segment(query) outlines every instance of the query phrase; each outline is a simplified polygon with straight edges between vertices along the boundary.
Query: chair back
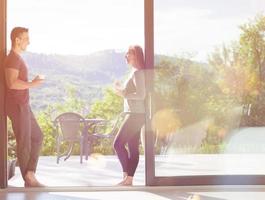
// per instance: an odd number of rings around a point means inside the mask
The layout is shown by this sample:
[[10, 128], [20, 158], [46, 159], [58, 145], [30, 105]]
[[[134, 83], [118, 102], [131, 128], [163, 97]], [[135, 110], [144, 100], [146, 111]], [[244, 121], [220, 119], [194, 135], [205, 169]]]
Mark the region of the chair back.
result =
[[84, 127], [84, 122], [85, 122], [84, 118], [80, 115], [76, 113], [71, 112], [67, 112], [67, 113], [60, 114], [55, 120], [54, 122], [57, 128], [57, 132], [61, 134], [63, 140], [76, 140], [81, 137], [80, 136]]
[[114, 138], [119, 129], [120, 125], [124, 118], [125, 118], [126, 114], [130, 114], [132, 112], [123, 112], [119, 114], [114, 118], [116, 119], [110, 120], [105, 120], [101, 122], [95, 123], [92, 127], [92, 134], [97, 136], [100, 137], [105, 138], [103, 137], [110, 138]]

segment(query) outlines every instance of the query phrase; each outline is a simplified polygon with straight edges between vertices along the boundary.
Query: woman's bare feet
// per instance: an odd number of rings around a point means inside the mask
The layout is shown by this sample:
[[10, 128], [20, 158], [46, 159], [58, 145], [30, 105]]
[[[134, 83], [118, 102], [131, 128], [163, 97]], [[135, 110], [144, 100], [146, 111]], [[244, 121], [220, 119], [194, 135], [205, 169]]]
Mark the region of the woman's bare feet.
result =
[[123, 180], [116, 185], [118, 186], [122, 186], [123, 184], [123, 183], [128, 175], [128, 173], [127, 172], [123, 172]]
[[115, 185], [118, 186], [122, 186], [124, 181], [123, 179], [122, 181]]
[[36, 179], [35, 174], [33, 171], [28, 171], [26, 175], [25, 176], [25, 181], [24, 186], [27, 187], [44, 187], [46, 186], [42, 184]]
[[133, 177], [131, 176], [126, 176], [128, 177], [124, 177], [126, 178], [118, 184], [116, 185], [119, 186], [132, 186], [133, 184], [132, 185], [133, 181]]
[[128, 173], [127, 172], [123, 172], [123, 180], [127, 178], [126, 177], [128, 176]]

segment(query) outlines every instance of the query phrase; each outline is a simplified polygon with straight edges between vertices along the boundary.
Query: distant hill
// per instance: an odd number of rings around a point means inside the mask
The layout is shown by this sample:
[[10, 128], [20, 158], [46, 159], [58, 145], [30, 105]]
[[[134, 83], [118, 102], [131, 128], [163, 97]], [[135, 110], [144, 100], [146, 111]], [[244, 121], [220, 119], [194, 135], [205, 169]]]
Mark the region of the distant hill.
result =
[[[111, 85], [116, 78], [120, 80], [125, 78], [128, 71], [128, 67], [124, 59], [125, 52], [118, 52], [114, 50], [105, 50], [103, 51], [97, 52], [87, 55], [62, 55], [52, 54], [52, 55], [32, 53], [25, 53], [23, 56], [29, 68], [30, 78], [32, 78], [38, 74], [43, 74], [46, 76], [45, 83], [40, 88], [32, 89], [31, 92], [31, 104], [34, 110], [38, 111], [45, 109], [49, 105], [56, 103], [64, 102], [67, 95], [67, 91], [69, 87], [75, 87], [77, 90], [77, 97], [85, 101], [88, 108], [94, 100], [102, 98], [104, 88]], [[155, 55], [155, 63], [159, 63], [161, 59], [169, 59], [173, 61], [177, 59], [179, 64], [186, 66], [187, 72], [190, 65], [195, 64], [209, 70], [209, 66], [205, 63], [199, 63], [189, 60], [178, 59], [179, 58], [160, 55]]]
[[72, 86], [76, 87], [78, 92], [78, 97], [85, 100], [89, 104], [94, 100], [102, 97], [102, 89], [108, 85], [112, 84], [113, 80], [124, 78], [128, 69], [127, 65], [124, 58], [124, 52], [118, 52], [114, 50], [106, 50], [91, 54], [78, 56], [76, 55], [51, 55], [31, 53], [26, 53], [22, 55], [28, 65], [30, 74], [30, 78], [32, 78], [37, 74], [44, 74], [46, 77], [45, 84], [39, 88], [33, 89], [31, 91], [31, 103], [34, 110], [44, 109], [48, 105], [57, 102], [63, 102], [66, 96], [67, 87]]

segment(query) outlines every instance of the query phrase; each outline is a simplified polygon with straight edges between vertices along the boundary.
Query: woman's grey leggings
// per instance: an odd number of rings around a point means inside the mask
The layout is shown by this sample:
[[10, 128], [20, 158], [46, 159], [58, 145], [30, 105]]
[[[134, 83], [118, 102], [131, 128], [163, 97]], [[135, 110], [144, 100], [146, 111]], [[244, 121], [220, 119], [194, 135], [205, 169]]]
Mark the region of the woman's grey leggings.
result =
[[[139, 160], [139, 141], [141, 132], [141, 128], [143, 127], [145, 120], [145, 114], [143, 113], [129, 113], [131, 114], [127, 114], [118, 132], [114, 141], [114, 148], [116, 152], [120, 162], [122, 166], [123, 172], [127, 172], [129, 177], [130, 176], [134, 176]], [[128, 146], [129, 153], [126, 148], [126, 143]]]

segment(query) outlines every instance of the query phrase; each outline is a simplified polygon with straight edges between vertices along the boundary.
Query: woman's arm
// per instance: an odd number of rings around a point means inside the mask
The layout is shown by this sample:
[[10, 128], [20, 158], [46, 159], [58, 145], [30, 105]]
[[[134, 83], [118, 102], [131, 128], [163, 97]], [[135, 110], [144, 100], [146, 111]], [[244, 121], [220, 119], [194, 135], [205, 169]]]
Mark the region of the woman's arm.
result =
[[114, 83], [114, 91], [116, 94], [117, 95], [123, 97], [124, 97], [124, 93], [123, 95], [124, 90], [120, 82], [120, 81], [115, 80]]
[[126, 94], [124, 90], [122, 93], [124, 98], [134, 100], [144, 100], [146, 95], [145, 81], [145, 77], [144, 72], [143, 70], [137, 70], [139, 71], [135, 71], [133, 77], [135, 85], [136, 91], [137, 92], [131, 93]]

